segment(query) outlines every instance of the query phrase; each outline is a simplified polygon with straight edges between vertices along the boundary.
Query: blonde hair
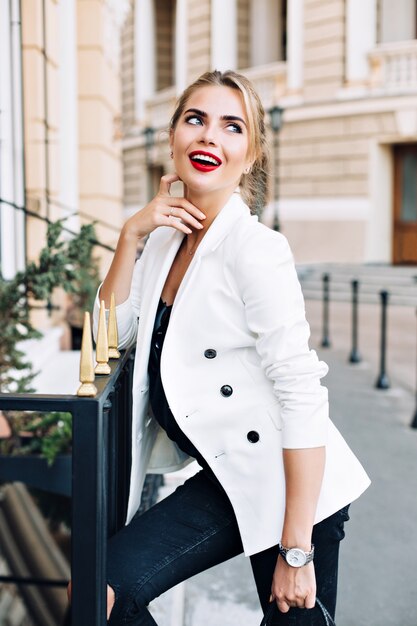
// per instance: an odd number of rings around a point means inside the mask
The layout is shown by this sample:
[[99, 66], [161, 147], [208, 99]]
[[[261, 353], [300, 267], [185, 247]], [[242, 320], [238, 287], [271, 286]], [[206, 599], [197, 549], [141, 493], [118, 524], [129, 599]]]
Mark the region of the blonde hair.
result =
[[204, 73], [199, 78], [186, 88], [177, 101], [175, 110], [170, 122], [170, 131], [173, 132], [185, 108], [188, 101], [195, 91], [202, 87], [209, 86], [224, 86], [238, 91], [242, 94], [248, 120], [249, 148], [249, 158], [253, 163], [248, 174], [243, 173], [240, 183], [243, 198], [250, 208], [252, 213], [260, 213], [266, 203], [269, 161], [264, 118], [265, 112], [261, 101], [251, 82], [245, 76], [231, 70], [223, 72], [217, 70]]

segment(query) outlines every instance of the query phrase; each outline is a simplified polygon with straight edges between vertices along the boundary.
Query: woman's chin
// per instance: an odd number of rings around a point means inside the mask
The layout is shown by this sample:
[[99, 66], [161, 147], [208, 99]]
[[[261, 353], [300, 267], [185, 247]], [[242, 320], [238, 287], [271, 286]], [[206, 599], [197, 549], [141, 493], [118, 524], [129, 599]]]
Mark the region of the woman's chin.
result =
[[215, 183], [216, 182], [207, 178], [203, 178], [208, 175], [206, 174], [199, 176], [192, 176], [181, 178], [187, 190], [187, 193], [196, 194], [206, 193], [210, 193], [214, 192], [219, 189], [219, 185]]
[[215, 179], [208, 174], [203, 174], [196, 176], [181, 176], [181, 180], [183, 181], [187, 196], [192, 195], [194, 196], [204, 194], [210, 194], [223, 193], [230, 187], [233, 192], [236, 185]]

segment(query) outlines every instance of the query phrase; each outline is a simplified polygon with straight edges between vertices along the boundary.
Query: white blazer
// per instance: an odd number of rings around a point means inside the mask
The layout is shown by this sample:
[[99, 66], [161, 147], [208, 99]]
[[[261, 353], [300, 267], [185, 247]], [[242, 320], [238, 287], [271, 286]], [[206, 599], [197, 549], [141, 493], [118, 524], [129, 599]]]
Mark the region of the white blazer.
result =
[[[310, 330], [305, 318], [304, 302], [290, 249], [285, 237], [261, 224], [235, 191], [216, 217], [200, 243], [178, 290], [173, 306], [161, 356], [161, 375], [168, 403], [177, 423], [207, 461], [228, 495], [235, 512], [246, 557], [277, 544], [281, 537], [285, 507], [285, 482], [282, 449], [326, 446], [326, 462], [315, 522], [322, 520], [358, 497], [371, 484], [368, 476], [328, 416], [328, 393], [319, 382], [329, 369], [308, 346]], [[184, 235], [171, 227], [158, 227], [149, 237], [141, 257], [136, 263], [129, 298], [116, 307], [120, 349], [137, 343], [133, 381], [132, 462], [127, 524], [139, 507], [145, 472], [163, 473], [179, 469], [192, 460], [170, 440], [149, 411], [149, 384], [147, 370], [151, 339], [158, 302], [168, 273]], [[94, 309], [94, 328], [96, 334], [99, 306], [97, 297]]]

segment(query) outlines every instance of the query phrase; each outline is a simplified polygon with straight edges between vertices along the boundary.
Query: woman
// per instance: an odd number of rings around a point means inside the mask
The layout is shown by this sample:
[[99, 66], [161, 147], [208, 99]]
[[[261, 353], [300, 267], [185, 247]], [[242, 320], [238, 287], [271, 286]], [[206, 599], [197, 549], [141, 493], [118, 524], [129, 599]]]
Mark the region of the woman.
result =
[[[262, 609], [266, 610], [271, 601], [277, 602], [276, 624], [312, 624], [316, 595], [333, 615], [335, 611], [338, 549], [349, 504], [367, 488], [370, 479], [328, 417], [327, 389], [319, 384], [328, 369], [308, 347], [309, 327], [305, 319], [303, 298], [286, 238], [261, 224], [251, 212], [265, 203], [267, 159], [263, 106], [248, 79], [236, 73], [205, 73], [183, 93], [170, 123], [170, 144], [175, 174], [163, 176], [157, 197], [124, 224], [111, 267], [100, 289], [94, 312], [96, 329], [100, 299], [109, 305], [111, 292], [115, 292], [121, 349], [137, 342], [133, 388], [132, 467], [127, 525], [110, 540], [108, 560], [108, 613], [110, 624], [156, 624], [146, 607], [155, 597], [187, 578], [244, 551], [251, 563]], [[176, 470], [196, 458], [203, 469], [143, 515], [133, 517], [138, 507], [145, 473]], [[184, 197], [171, 197], [170, 186], [179, 179], [184, 184]], [[138, 240], [149, 236], [140, 260], [135, 263]]]

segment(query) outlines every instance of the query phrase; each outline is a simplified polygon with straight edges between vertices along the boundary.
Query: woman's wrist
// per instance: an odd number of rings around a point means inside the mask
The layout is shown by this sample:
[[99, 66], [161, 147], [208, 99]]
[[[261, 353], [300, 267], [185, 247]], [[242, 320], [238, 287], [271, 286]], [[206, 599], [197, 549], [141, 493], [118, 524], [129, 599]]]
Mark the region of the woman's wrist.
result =
[[312, 542], [312, 528], [300, 527], [293, 526], [289, 527], [284, 526], [280, 543], [287, 548], [296, 547], [308, 552], [311, 548]]
[[128, 244], [136, 246], [139, 241], [144, 238], [144, 235], [135, 231], [126, 222], [121, 230], [119, 238], [119, 242]]
[[287, 548], [291, 548], [296, 547], [306, 552], [310, 552], [312, 546], [311, 539], [310, 540], [303, 538], [295, 538], [287, 537], [283, 536], [280, 542], [283, 547]]

